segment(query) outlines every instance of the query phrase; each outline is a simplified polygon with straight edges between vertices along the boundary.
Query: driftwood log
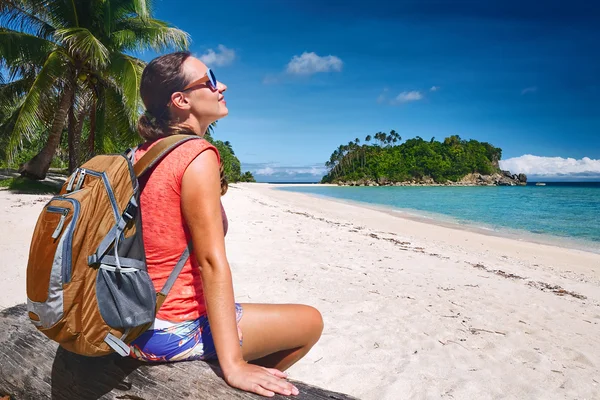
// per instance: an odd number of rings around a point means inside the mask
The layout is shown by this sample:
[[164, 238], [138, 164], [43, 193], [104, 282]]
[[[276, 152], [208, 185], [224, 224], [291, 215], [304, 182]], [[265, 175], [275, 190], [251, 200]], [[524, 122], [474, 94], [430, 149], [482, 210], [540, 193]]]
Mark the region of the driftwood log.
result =
[[[110, 399], [133, 400], [182, 399], [264, 399], [264, 397], [233, 389], [224, 382], [218, 364], [197, 361], [159, 364], [146, 364], [128, 357], [124, 358], [117, 355], [94, 358], [80, 356], [66, 351], [37, 331], [28, 320], [25, 305], [18, 305], [13, 307], [0, 311], [0, 399], [6, 396], [12, 400], [30, 399], [75, 400]], [[301, 395], [289, 397], [296, 399], [314, 399], [345, 400], [354, 398], [343, 394], [329, 391], [293, 380]], [[284, 396], [274, 396], [279, 399], [288, 399]]]

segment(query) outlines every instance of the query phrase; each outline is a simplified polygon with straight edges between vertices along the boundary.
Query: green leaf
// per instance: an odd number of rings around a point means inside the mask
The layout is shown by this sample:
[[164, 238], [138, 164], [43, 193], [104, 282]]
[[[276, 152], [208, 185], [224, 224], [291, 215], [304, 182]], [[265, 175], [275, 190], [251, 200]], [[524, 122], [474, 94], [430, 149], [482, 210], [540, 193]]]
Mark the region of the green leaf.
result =
[[134, 4], [134, 9], [136, 13], [141, 19], [145, 20], [150, 18], [149, 9], [147, 0], [132, 0]]
[[58, 29], [55, 33], [55, 37], [60, 41], [61, 41], [70, 54], [74, 54], [82, 58], [93, 67], [98, 68], [106, 66], [108, 62], [109, 51], [102, 42], [95, 37], [87, 28], [65, 28], [63, 29]]
[[109, 36], [110, 36], [113, 29], [112, 29], [114, 22], [114, 20], [112, 12], [111, 1], [109, 0], [104, 0], [103, 21], [104, 19], [104, 33]]
[[135, 126], [141, 110], [143, 106], [140, 93], [141, 78], [145, 65], [141, 60], [119, 53], [112, 53], [109, 71], [110, 77], [115, 81], [117, 86], [122, 94], [125, 111], [129, 118], [132, 126]]
[[31, 75], [6, 83], [0, 84], [0, 108], [5, 105], [7, 105], [19, 98], [24, 97], [31, 86], [32, 86], [35, 80], [35, 77], [32, 73]]
[[45, 39], [49, 39], [55, 28], [46, 20], [46, 11], [41, 1], [21, 0], [4, 0], [0, 2], [0, 26], [10, 29], [32, 34]]
[[42, 66], [51, 52], [57, 49], [56, 45], [48, 40], [24, 33], [2, 28], [0, 28], [0, 57], [2, 64], [6, 66], [9, 71], [9, 80], [14, 78], [17, 75], [21, 75], [25, 74], [32, 69]]
[[60, 52], [56, 51], [49, 56], [40, 72], [36, 77], [26, 96], [22, 99], [22, 105], [16, 117], [14, 124], [8, 143], [7, 152], [11, 158], [22, 143], [23, 138], [29, 138], [35, 134], [36, 129], [39, 129], [43, 120], [43, 108], [40, 100], [50, 92], [58, 90], [57, 84], [68, 69], [66, 68], [63, 55]]
[[179, 29], [170, 26], [166, 23], [160, 20], [152, 19], [145, 21], [139, 18], [130, 18], [116, 24], [115, 31], [111, 36], [111, 40], [117, 48], [126, 51], [138, 51], [150, 49], [157, 51], [163, 51], [171, 49], [180, 50], [188, 50], [191, 40], [189, 34]]

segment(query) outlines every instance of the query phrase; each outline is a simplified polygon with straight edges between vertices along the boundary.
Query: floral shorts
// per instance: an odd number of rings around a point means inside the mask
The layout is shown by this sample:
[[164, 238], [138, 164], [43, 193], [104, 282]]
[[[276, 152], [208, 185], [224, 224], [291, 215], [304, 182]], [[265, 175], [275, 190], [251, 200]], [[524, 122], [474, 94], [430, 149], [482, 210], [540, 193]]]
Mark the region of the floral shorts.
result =
[[[207, 316], [205, 315], [191, 321], [186, 321], [179, 323], [170, 323], [162, 321], [156, 323], [154, 329], [149, 329], [133, 341], [130, 345], [130, 356], [134, 358], [149, 362], [163, 362], [197, 360], [208, 360], [217, 358], [215, 347]], [[243, 311], [241, 305], [236, 302], [236, 319], [239, 324]], [[238, 325], [238, 334], [241, 347], [242, 341], [242, 334]]]

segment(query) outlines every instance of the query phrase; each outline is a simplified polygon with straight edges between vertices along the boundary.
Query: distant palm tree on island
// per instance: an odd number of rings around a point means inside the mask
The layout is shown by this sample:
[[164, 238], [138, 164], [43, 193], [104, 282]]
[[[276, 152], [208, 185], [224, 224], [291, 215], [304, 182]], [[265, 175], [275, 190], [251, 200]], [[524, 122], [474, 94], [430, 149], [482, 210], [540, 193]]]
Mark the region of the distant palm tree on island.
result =
[[[441, 143], [433, 138], [427, 141], [418, 136], [399, 145], [395, 144], [403, 139], [394, 129], [388, 134], [380, 132], [364, 137], [367, 144], [359, 145], [359, 139], [337, 148], [325, 164], [329, 171], [322, 179], [321, 183], [335, 183], [345, 185], [367, 185], [371, 186], [397, 184], [449, 184], [456, 183], [474, 185], [525, 185], [527, 179], [524, 174], [514, 175], [507, 171], [502, 171], [499, 166], [502, 150], [488, 143], [474, 140], [463, 140], [457, 135], [450, 136]], [[377, 141], [370, 143], [373, 138]]]

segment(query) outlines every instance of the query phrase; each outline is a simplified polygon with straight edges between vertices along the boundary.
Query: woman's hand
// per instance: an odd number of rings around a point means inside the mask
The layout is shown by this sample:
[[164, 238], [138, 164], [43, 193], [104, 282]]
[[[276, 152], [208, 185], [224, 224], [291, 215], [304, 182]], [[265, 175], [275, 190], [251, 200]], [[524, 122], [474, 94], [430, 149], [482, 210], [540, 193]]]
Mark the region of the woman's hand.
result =
[[287, 395], [299, 395], [299, 390], [289, 382], [285, 380], [286, 374], [276, 369], [262, 367], [244, 362], [240, 362], [234, 366], [227, 369], [227, 371], [223, 371], [225, 380], [230, 386], [246, 391], [255, 393], [267, 397], [271, 397], [276, 394]]

